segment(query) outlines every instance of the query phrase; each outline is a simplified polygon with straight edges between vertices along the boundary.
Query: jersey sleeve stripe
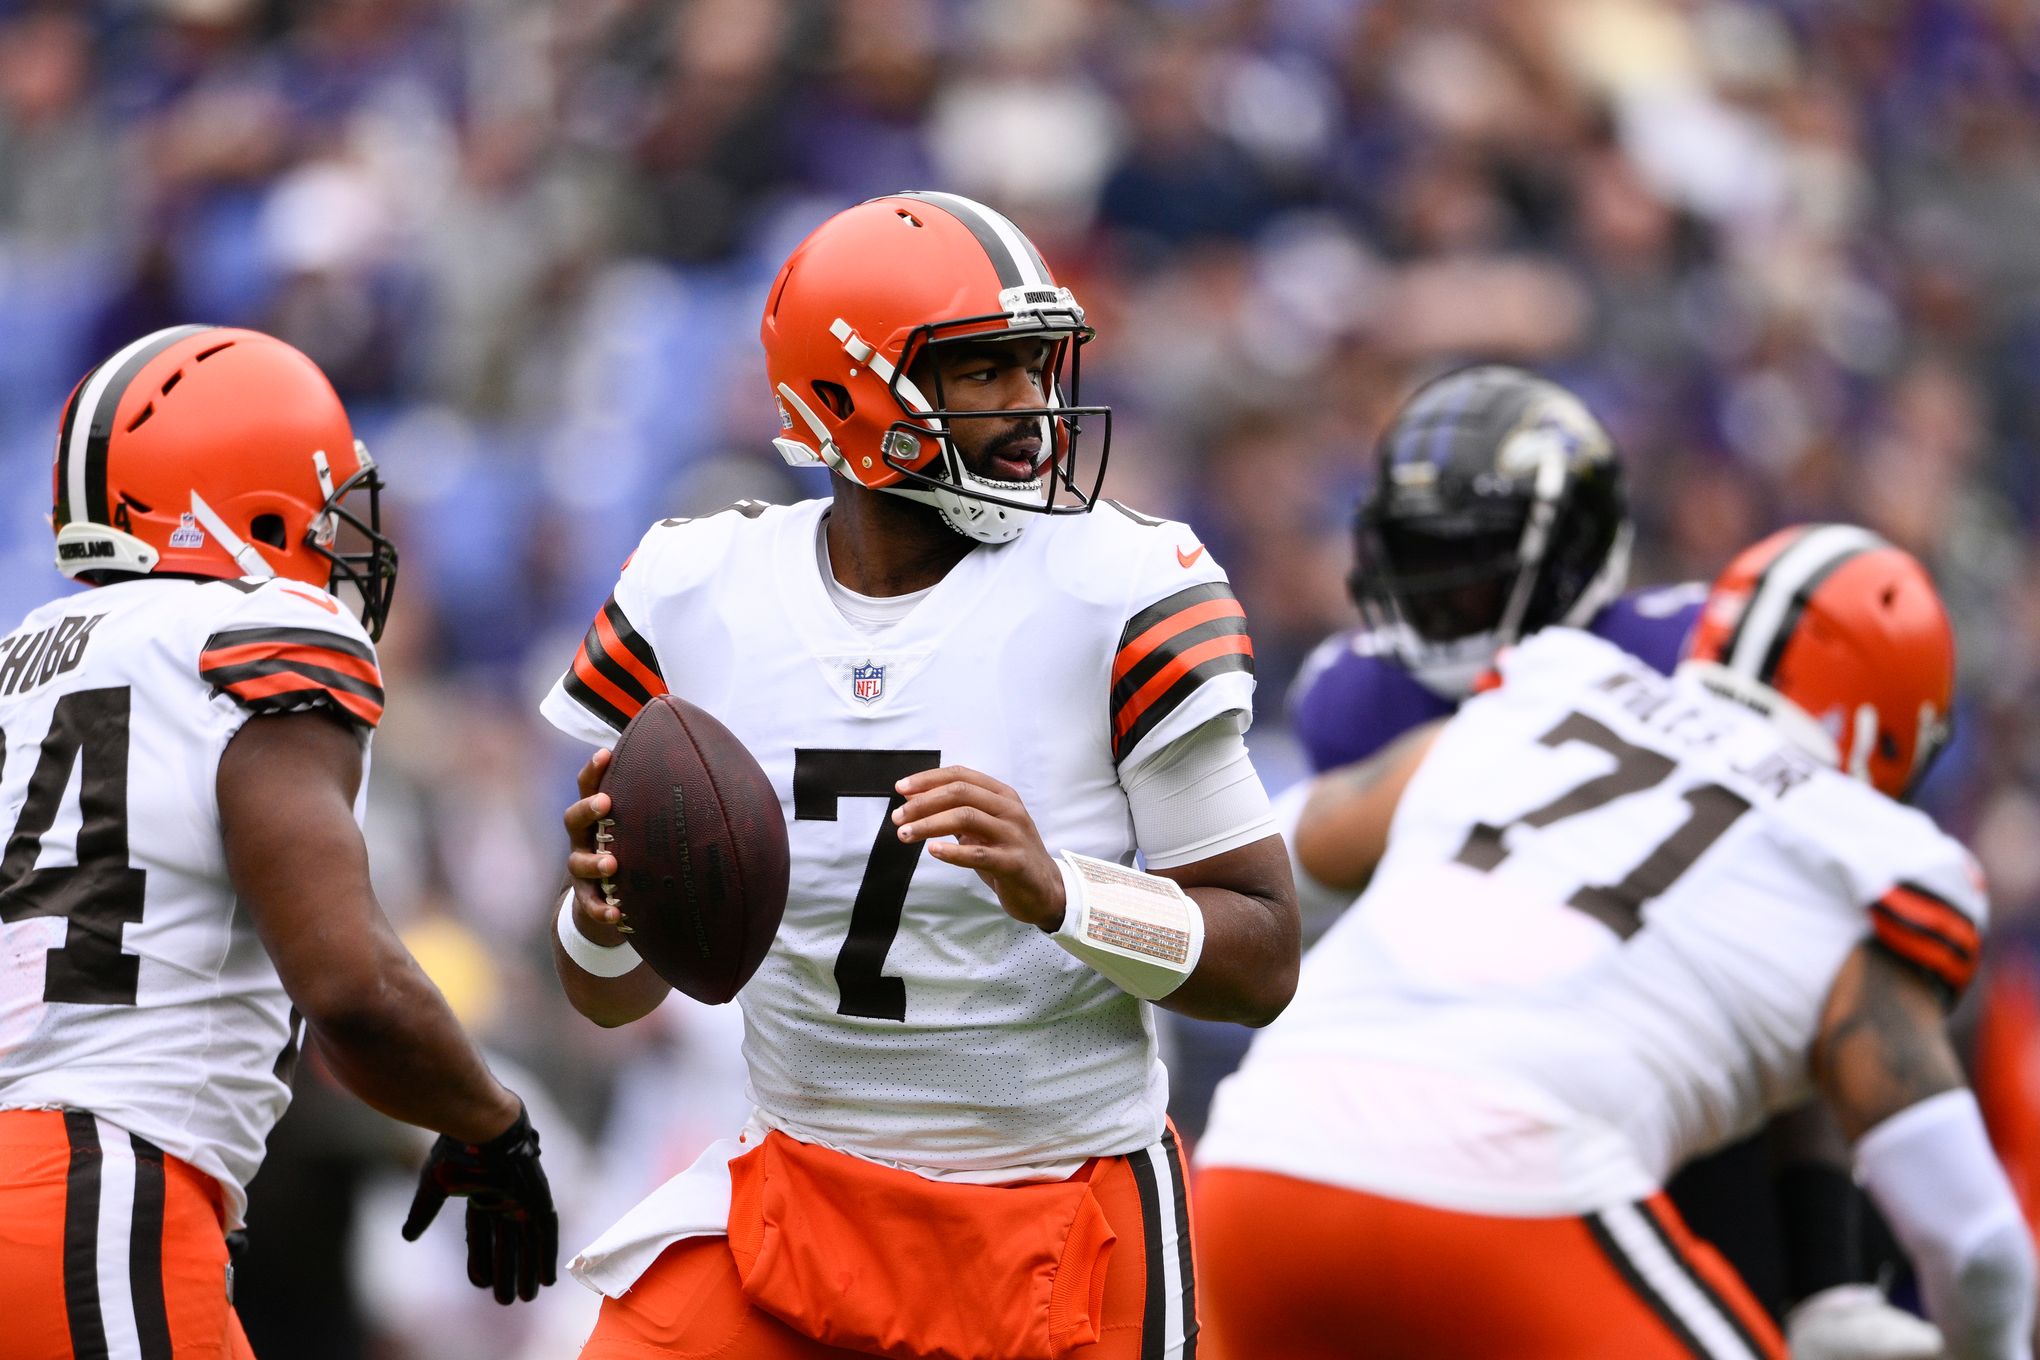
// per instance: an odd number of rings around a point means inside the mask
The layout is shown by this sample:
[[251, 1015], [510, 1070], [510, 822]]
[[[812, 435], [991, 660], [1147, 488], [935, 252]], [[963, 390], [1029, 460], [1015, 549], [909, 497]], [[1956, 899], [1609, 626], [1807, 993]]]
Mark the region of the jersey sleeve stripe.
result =
[[1208, 681], [1225, 672], [1254, 673], [1251, 641], [1242, 634], [1215, 638], [1183, 652], [1154, 676], [1114, 717], [1113, 760], [1122, 760], [1143, 738]]
[[618, 688], [641, 705], [656, 695], [666, 693], [666, 686], [656, 667], [647, 667], [632, 648], [618, 634], [606, 607], [596, 618], [583, 644], [583, 650], [593, 665]]
[[617, 658], [628, 666], [634, 661], [650, 678], [646, 680], [647, 687], [658, 693], [666, 692], [663, 677], [655, 651], [648, 640], [636, 630], [612, 595], [605, 603], [598, 617], [598, 622], [606, 618], [617, 641], [628, 654], [628, 659], [621, 657]]
[[1111, 710], [1116, 714], [1122, 712], [1154, 678], [1178, 658], [1217, 639], [1230, 637], [1244, 640], [1251, 653], [1251, 641], [1247, 633], [1244, 617], [1236, 613], [1208, 619], [1169, 637], [1116, 679], [1110, 695]]
[[255, 712], [290, 712], [328, 704], [372, 728], [379, 722], [383, 709], [379, 689], [373, 697], [330, 686], [293, 671], [285, 670], [253, 676], [222, 685], [221, 689]]
[[210, 648], [200, 655], [200, 674], [208, 679], [210, 672], [243, 666], [276, 663], [308, 666], [351, 677], [380, 691], [381, 677], [377, 664], [348, 652], [340, 652], [329, 648], [275, 643], [249, 643], [234, 646]]
[[[1129, 665], [1135, 663], [1144, 651], [1167, 632], [1150, 639], [1149, 634], [1177, 614], [1208, 602], [1220, 600], [1234, 601], [1233, 594], [1225, 582], [1213, 581], [1186, 588], [1143, 609], [1127, 622], [1120, 637], [1117, 654], [1123, 656], [1131, 649], [1136, 653]], [[1115, 674], [1119, 668], [1115, 660]]]
[[268, 658], [234, 665], [209, 667], [200, 671], [201, 678], [222, 690], [231, 690], [244, 682], [276, 676], [293, 676], [339, 693], [351, 693], [381, 706], [384, 701], [384, 691], [379, 684], [299, 658]]
[[212, 634], [203, 649], [208, 652], [218, 649], [260, 643], [314, 647], [343, 653], [374, 664], [376, 658], [373, 648], [365, 643], [325, 630], [283, 627], [234, 629]]
[[643, 703], [633, 700], [599, 672], [590, 660], [585, 643], [577, 652], [571, 667], [563, 678], [562, 684], [566, 693], [591, 713], [619, 732]]
[[1977, 968], [1981, 943], [1975, 924], [1953, 906], [1915, 885], [1899, 884], [1872, 906], [1871, 915], [1877, 939], [1893, 952], [1933, 973], [1959, 994], [1971, 980]]
[[1204, 626], [1232, 621], [1236, 630], [1244, 632], [1245, 612], [1237, 601], [1229, 596], [1198, 603], [1170, 615], [1122, 645], [1115, 658], [1112, 679], [1116, 686], [1132, 672], [1187, 632]]

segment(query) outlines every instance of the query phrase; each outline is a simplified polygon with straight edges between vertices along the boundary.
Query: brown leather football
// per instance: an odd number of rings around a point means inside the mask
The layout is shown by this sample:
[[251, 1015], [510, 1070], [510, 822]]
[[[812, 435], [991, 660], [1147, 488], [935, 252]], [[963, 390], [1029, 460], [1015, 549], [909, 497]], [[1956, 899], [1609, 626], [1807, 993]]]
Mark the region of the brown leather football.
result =
[[613, 887], [636, 951], [673, 987], [702, 1002], [720, 1004], [731, 1000], [756, 971], [772, 943], [786, 906], [789, 875], [788, 837], [780, 800], [763, 769], [732, 733], [703, 709], [664, 693], [647, 703], [623, 730], [600, 786], [612, 799], [609, 848], [619, 863]]

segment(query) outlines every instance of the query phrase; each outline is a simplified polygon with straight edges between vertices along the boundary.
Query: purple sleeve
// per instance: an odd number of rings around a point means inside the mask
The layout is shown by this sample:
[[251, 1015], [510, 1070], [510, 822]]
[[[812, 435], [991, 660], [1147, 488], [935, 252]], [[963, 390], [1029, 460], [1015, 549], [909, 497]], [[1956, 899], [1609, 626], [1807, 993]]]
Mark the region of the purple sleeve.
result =
[[1670, 674], [1683, 655], [1685, 644], [1705, 601], [1706, 586], [1696, 583], [1632, 591], [1616, 599], [1593, 619], [1588, 630], [1665, 674]]
[[1423, 687], [1393, 660], [1365, 653], [1352, 647], [1353, 635], [1347, 634], [1324, 645], [1334, 651], [1317, 665], [1306, 669], [1291, 697], [1291, 721], [1315, 773], [1367, 758], [1409, 730], [1454, 711], [1451, 704]]

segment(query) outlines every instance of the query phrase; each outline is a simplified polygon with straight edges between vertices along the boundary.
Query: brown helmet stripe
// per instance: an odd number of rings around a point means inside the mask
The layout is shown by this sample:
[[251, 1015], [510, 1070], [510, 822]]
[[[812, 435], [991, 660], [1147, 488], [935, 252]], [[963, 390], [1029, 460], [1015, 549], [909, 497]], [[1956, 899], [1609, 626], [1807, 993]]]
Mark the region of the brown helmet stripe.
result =
[[997, 272], [1001, 290], [1027, 285], [1048, 286], [1050, 278], [1045, 262], [1025, 235], [1008, 220], [990, 208], [958, 195], [931, 191], [917, 191], [897, 196], [930, 203], [942, 209], [964, 225], [980, 243]]
[[93, 370], [78, 390], [67, 418], [59, 451], [58, 502], [64, 522], [79, 520], [110, 526], [111, 522], [107, 477], [107, 455], [116, 414], [127, 387], [146, 364], [177, 341], [213, 328], [199, 324], [162, 329], [131, 343]]

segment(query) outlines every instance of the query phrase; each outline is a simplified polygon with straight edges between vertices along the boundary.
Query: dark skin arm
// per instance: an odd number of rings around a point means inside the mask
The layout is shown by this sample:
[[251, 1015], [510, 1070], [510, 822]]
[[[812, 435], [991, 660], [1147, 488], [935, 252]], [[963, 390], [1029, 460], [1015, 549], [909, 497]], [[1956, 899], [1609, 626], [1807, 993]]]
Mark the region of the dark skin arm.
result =
[[1294, 834], [1296, 856], [1308, 874], [1326, 886], [1357, 893], [1366, 886], [1387, 847], [1389, 827], [1403, 791], [1443, 727], [1443, 719], [1412, 730], [1367, 759], [1325, 773], [1316, 779]]
[[[565, 811], [564, 822], [570, 840], [569, 881], [574, 894], [574, 923], [584, 937], [596, 945], [611, 946], [627, 941], [623, 911], [606, 900], [599, 881], [616, 873], [617, 860], [595, 840], [611, 807], [609, 795], [596, 790], [613, 754], [599, 749], [584, 766], [577, 777], [581, 797]], [[555, 967], [569, 1001], [579, 1013], [603, 1027], [615, 1027], [634, 1021], [656, 1009], [672, 988], [646, 963], [619, 977], [605, 978], [587, 972], [568, 958], [555, 933], [550, 937]]]
[[1874, 942], [1859, 945], [1846, 960], [1829, 994], [1811, 1057], [1813, 1078], [1847, 1139], [1852, 1145], [1871, 1128], [1913, 1104], [1963, 1085], [1963, 1074], [1946, 1031], [1940, 997], [1924, 974]]
[[[1289, 862], [1279, 837], [1270, 836], [1245, 846], [1158, 873], [1184, 887], [1203, 912], [1207, 936], [1197, 968], [1175, 991], [1155, 1004], [1191, 1017], [1260, 1026], [1273, 1020], [1293, 996], [1299, 967], [1301, 924]], [[976, 871], [1012, 917], [1051, 933], [1063, 924], [1066, 896], [1061, 874], [1015, 790], [986, 774], [958, 765], [913, 774], [895, 786], [908, 800], [892, 815], [903, 841], [925, 840], [930, 856]]]
[[363, 770], [362, 745], [352, 729], [316, 712], [251, 718], [229, 743], [219, 763], [217, 794], [228, 873], [289, 995], [331, 1071], [355, 1096], [395, 1119], [437, 1131], [465, 1143], [482, 1144], [507, 1131], [522, 1109], [517, 1098], [494, 1079], [440, 993], [397, 938], [371, 889], [365, 844], [351, 812]]

